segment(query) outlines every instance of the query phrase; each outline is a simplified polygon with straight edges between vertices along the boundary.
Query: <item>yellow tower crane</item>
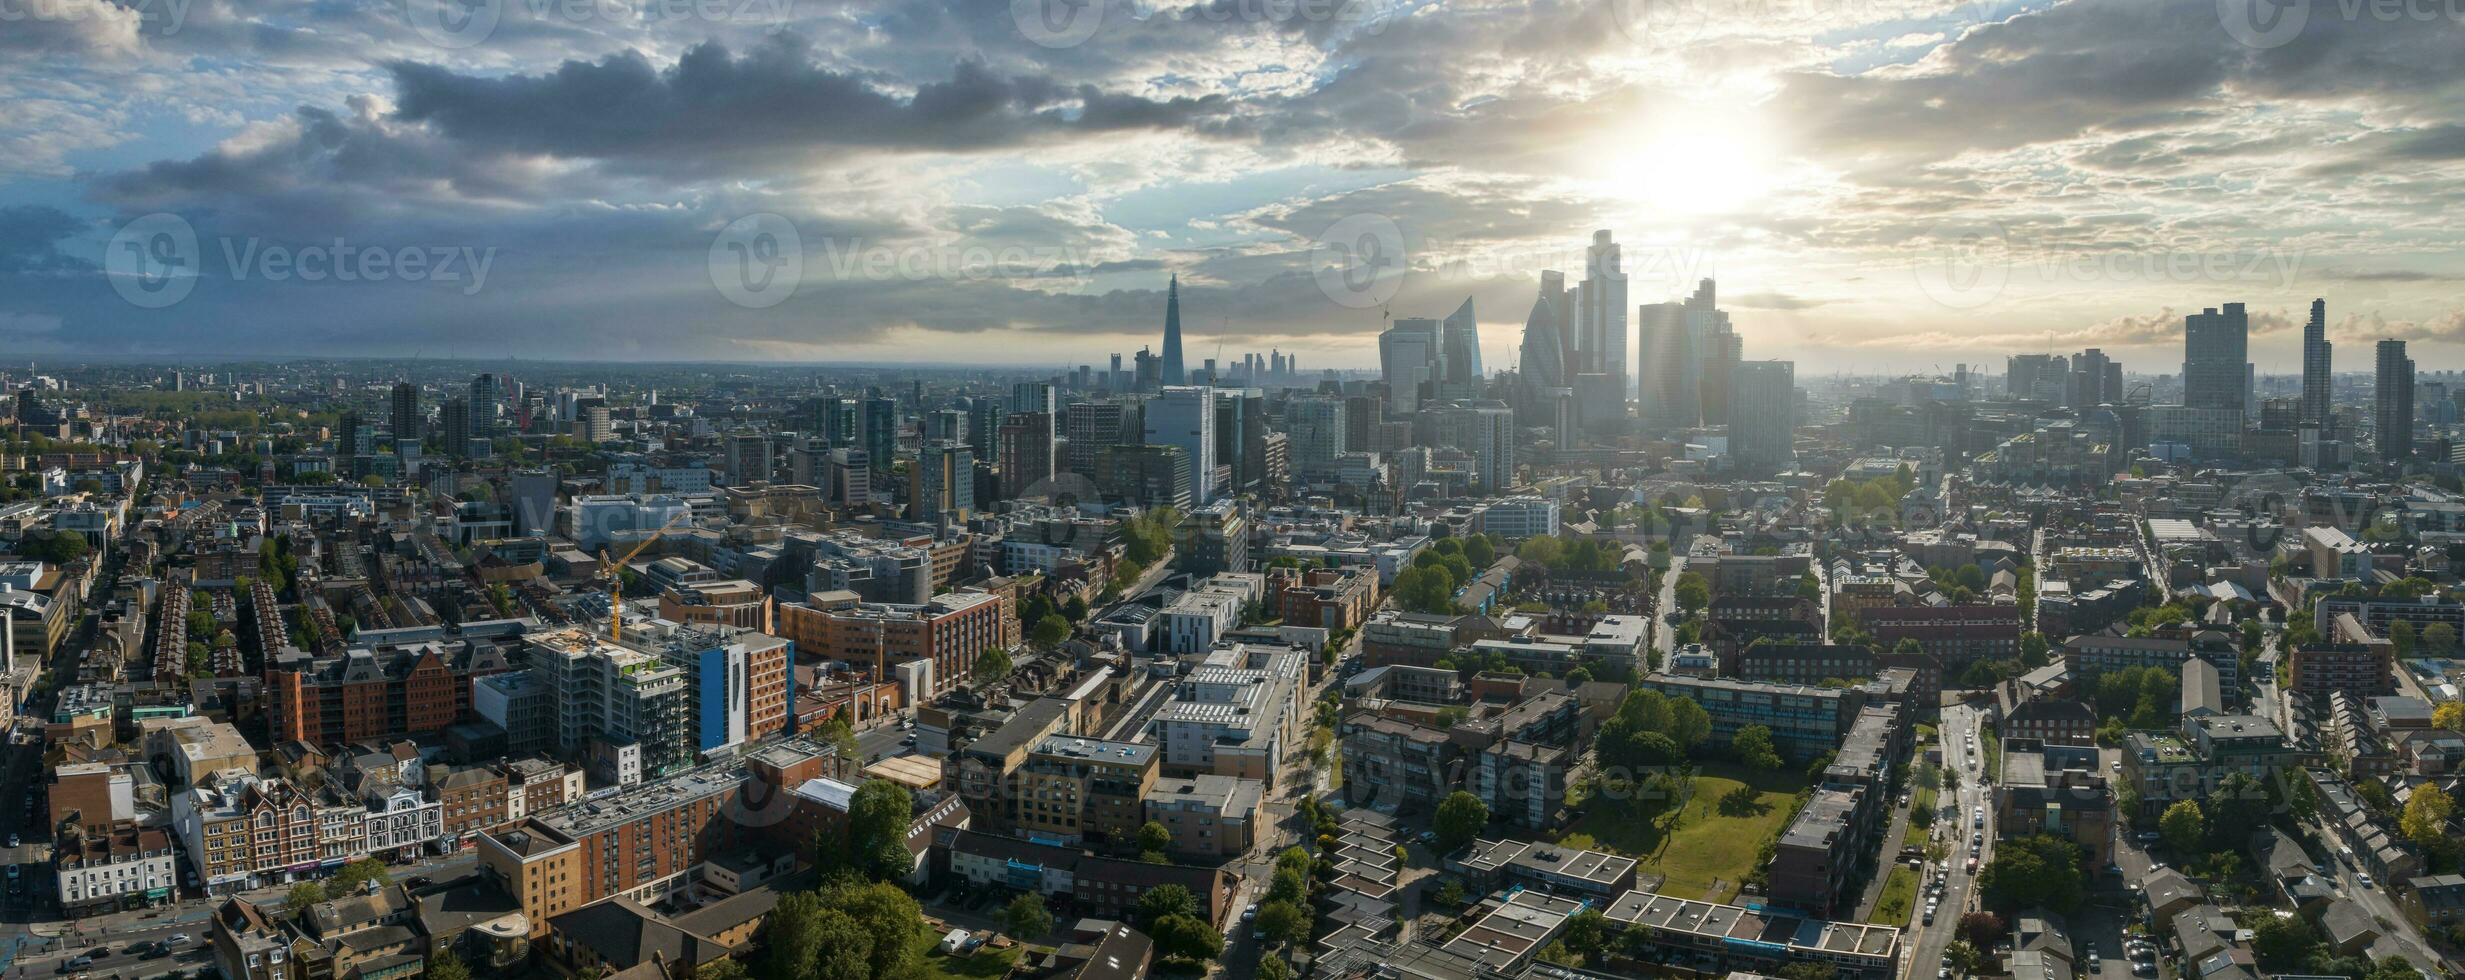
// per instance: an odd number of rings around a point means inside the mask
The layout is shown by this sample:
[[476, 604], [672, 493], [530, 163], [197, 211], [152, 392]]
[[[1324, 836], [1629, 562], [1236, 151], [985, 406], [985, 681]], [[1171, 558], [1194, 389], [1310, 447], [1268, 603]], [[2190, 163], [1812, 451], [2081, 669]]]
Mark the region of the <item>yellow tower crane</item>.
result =
[[608, 548], [602, 547], [600, 575], [606, 582], [611, 603], [610, 618], [611, 642], [621, 642], [622, 599], [620, 571], [650, 546], [658, 541], [670, 530], [678, 526], [690, 517], [690, 510], [677, 514], [631, 549], [624, 557], [610, 562]]

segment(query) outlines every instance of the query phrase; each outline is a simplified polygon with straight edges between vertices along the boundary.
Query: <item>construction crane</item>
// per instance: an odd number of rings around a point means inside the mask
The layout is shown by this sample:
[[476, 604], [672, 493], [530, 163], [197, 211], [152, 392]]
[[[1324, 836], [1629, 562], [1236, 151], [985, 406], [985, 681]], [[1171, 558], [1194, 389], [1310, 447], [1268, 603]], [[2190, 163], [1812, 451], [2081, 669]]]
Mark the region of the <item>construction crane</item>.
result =
[[620, 570], [663, 537], [665, 533], [686, 521], [691, 515], [687, 509], [677, 514], [636, 545], [623, 558], [610, 562], [608, 548], [602, 547], [600, 575], [607, 583], [610, 601], [610, 642], [621, 642], [622, 600]]

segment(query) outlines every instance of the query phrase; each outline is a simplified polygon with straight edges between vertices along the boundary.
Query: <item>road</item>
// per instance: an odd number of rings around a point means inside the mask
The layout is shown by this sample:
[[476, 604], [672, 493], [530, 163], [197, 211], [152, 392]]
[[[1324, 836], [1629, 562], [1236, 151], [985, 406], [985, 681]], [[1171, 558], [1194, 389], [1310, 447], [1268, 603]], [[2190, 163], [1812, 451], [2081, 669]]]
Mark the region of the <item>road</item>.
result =
[[[1935, 832], [1951, 846], [1945, 862], [1949, 873], [1934, 925], [1922, 925], [1923, 890], [1917, 907], [1920, 919], [1910, 925], [1916, 932], [1910, 945], [1905, 977], [1935, 977], [1946, 947], [1953, 939], [1961, 913], [1975, 906], [1974, 874], [1967, 870], [1970, 840], [1982, 841], [1977, 856], [1981, 866], [1992, 854], [1993, 812], [1983, 780], [1983, 759], [1968, 752], [1966, 734], [1976, 732], [1982, 715], [1964, 702], [1944, 706], [1938, 733], [1947, 772], [1957, 772], [1960, 786], [1947, 796], [1952, 800], [1946, 813], [1936, 821]], [[1987, 824], [1982, 830], [1972, 826], [1972, 814], [1983, 808]]]

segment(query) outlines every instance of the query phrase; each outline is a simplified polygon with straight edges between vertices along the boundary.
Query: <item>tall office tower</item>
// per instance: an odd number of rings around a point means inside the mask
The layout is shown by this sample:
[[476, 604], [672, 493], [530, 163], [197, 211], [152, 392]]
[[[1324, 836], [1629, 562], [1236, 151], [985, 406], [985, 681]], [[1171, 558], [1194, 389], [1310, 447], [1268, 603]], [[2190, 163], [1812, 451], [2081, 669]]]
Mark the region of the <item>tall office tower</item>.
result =
[[1287, 463], [1295, 476], [1305, 481], [1331, 478], [1335, 472], [1337, 459], [1352, 448], [1348, 445], [1347, 408], [1344, 398], [1324, 395], [1305, 395], [1288, 399], [1284, 412], [1287, 435]]
[[1627, 322], [1628, 312], [1627, 277], [1622, 268], [1622, 255], [1609, 230], [1597, 230], [1587, 251], [1586, 277], [1580, 286], [1578, 328], [1585, 371], [1610, 375], [1615, 379], [1620, 409], [1628, 389]]
[[552, 532], [557, 516], [557, 495], [560, 481], [557, 473], [551, 469], [517, 470], [510, 478], [510, 494], [516, 535], [534, 537], [544, 536]]
[[408, 382], [398, 382], [393, 386], [391, 396], [391, 414], [392, 436], [395, 441], [417, 441], [422, 438], [422, 418], [419, 403], [419, 388]]
[[968, 410], [950, 408], [936, 410], [923, 414], [920, 426], [920, 439], [926, 441], [970, 442], [971, 427]]
[[1214, 431], [1217, 463], [1229, 472], [1233, 485], [1221, 489], [1228, 492], [1243, 492], [1257, 489], [1263, 479], [1264, 463], [1262, 452], [1266, 426], [1263, 390], [1255, 388], [1218, 388], [1216, 392]]
[[502, 393], [497, 377], [491, 373], [480, 373], [469, 384], [471, 418], [474, 435], [484, 438], [494, 436], [498, 409], [502, 400]]
[[1190, 470], [1189, 486], [1193, 504], [1202, 504], [1212, 501], [1216, 496], [1213, 391], [1211, 387], [1173, 385], [1162, 388], [1158, 397], [1147, 405], [1141, 442], [1146, 445], [1178, 446], [1184, 451]]
[[756, 433], [739, 433], [727, 437], [725, 463], [732, 486], [744, 486], [756, 482], [773, 482], [771, 443], [767, 436]]
[[1555, 415], [1554, 398], [1550, 393], [1557, 389], [1568, 387], [1563, 352], [1558, 346], [1561, 336], [1558, 330], [1549, 286], [1545, 279], [1541, 297], [1537, 297], [1527, 319], [1519, 348], [1517, 376], [1520, 384], [1522, 406], [1527, 420], [1536, 420]]
[[1484, 376], [1477, 325], [1472, 299], [1468, 296], [1458, 309], [1444, 319], [1440, 329], [1442, 376], [1451, 397], [1468, 397], [1477, 394]]
[[[1705, 422], [1703, 381], [1709, 363], [1732, 354], [1734, 333], [1727, 313], [1717, 308], [1716, 282], [1705, 278], [1685, 301], [1644, 305], [1637, 310], [1638, 358], [1642, 377], [1641, 402], [1645, 418], [1661, 427], [1686, 428]], [[1583, 406], [1588, 423], [1593, 406], [1587, 403]]]
[[1141, 392], [1151, 392], [1160, 386], [1161, 369], [1159, 360], [1153, 352], [1143, 347], [1134, 354], [1134, 367], [1133, 390]]
[[2007, 358], [2006, 393], [2010, 399], [2024, 401], [2042, 401], [2058, 404], [2064, 404], [2070, 369], [2064, 357], [2048, 354], [2018, 354]]
[[846, 506], [862, 508], [871, 503], [872, 464], [868, 453], [861, 448], [839, 447], [830, 450], [827, 464], [829, 500]]
[[1122, 356], [1117, 352], [1111, 354], [1109, 361], [1110, 367], [1107, 376], [1106, 387], [1109, 391], [1116, 392], [1126, 391], [1130, 383], [1130, 378], [1124, 371], [1122, 367]]
[[1423, 399], [1442, 377], [1445, 371], [1440, 321], [1426, 318], [1396, 318], [1379, 337], [1381, 374], [1388, 388], [1388, 405], [1395, 414], [1408, 415], [1418, 410]]
[[1184, 385], [1186, 380], [1184, 366], [1183, 342], [1176, 273], [1168, 284], [1168, 295], [1159, 378], [1160, 385]]
[[2243, 303], [2230, 303], [2185, 317], [2184, 406], [2196, 408], [2231, 409], [2239, 413], [2249, 412], [2251, 369], [2247, 354], [2248, 320]]
[[1787, 467], [1792, 460], [1795, 402], [1793, 361], [1741, 361], [1732, 369], [1729, 390], [1729, 451], [1739, 469], [1754, 473], [1774, 472]]
[[2382, 460], [2395, 461], [2407, 459], [2413, 455], [2414, 405], [2416, 374], [2414, 361], [2407, 355], [2406, 341], [2389, 339], [2379, 341], [2377, 345], [2375, 399], [2375, 446]]
[[865, 451], [870, 462], [878, 470], [888, 470], [896, 457], [900, 419], [896, 399], [872, 393], [860, 402], [860, 422], [859, 447]]
[[2065, 406], [2075, 410], [2085, 410], [2122, 401], [2120, 365], [2098, 348], [2089, 348], [2071, 357], [2066, 386]]
[[1042, 412], [1020, 412], [1009, 415], [999, 424], [998, 437], [1001, 494], [1004, 499], [1016, 499], [1051, 481], [1055, 464], [1055, 446], [1052, 417]]
[[444, 451], [450, 456], [460, 458], [467, 457], [472, 436], [472, 419], [470, 402], [464, 397], [450, 397], [443, 402], [440, 413], [441, 439]]
[[860, 401], [830, 394], [820, 399], [817, 431], [827, 444], [835, 448], [852, 448], [859, 446], [861, 426]]
[[1012, 383], [1008, 409], [1008, 413], [1042, 413], [1049, 417], [1058, 413], [1059, 407], [1055, 387], [1048, 382], [1034, 381], [1021, 381]]
[[929, 441], [920, 448], [910, 518], [922, 522], [965, 521], [974, 510], [975, 469], [973, 452], [966, 444], [947, 441]]
[[1435, 439], [1441, 445], [1462, 450], [1475, 458], [1477, 489], [1486, 494], [1499, 493], [1514, 484], [1516, 465], [1516, 430], [1512, 410], [1500, 401], [1469, 401], [1431, 410]]
[[1702, 362], [1699, 381], [1701, 413], [1704, 425], [1727, 425], [1729, 421], [1731, 371], [1742, 359], [1742, 340], [1724, 317], [1713, 324]]
[[[360, 446], [365, 429], [358, 411], [346, 410], [339, 413], [334, 432], [334, 453], [336, 457], [346, 458], [362, 453]], [[336, 469], [338, 473], [347, 472], [347, 468], [338, 463]]]
[[1009, 412], [1005, 408], [1004, 400], [988, 396], [978, 396], [969, 401], [964, 413], [968, 422], [964, 439], [977, 454], [979, 459], [998, 459], [997, 435], [1000, 425]]
[[2325, 338], [2325, 299], [2314, 299], [2303, 333], [2303, 383], [2300, 421], [2325, 429], [2332, 427], [2332, 343]]
[[1390, 448], [1382, 445], [1378, 432], [1384, 421], [1383, 401], [1373, 396], [1357, 395], [1341, 395], [1344, 406], [1344, 452], [1380, 452]]
[[1540, 298], [1549, 304], [1550, 314], [1549, 324], [1554, 328], [1556, 335], [1554, 345], [1560, 357], [1555, 375], [1564, 382], [1580, 370], [1574, 324], [1574, 307], [1577, 300], [1574, 290], [1567, 286], [1564, 273], [1556, 270], [1544, 270], [1540, 277]]
[[1092, 480], [1096, 472], [1098, 456], [1105, 447], [1135, 442], [1134, 434], [1142, 429], [1135, 406], [1121, 402], [1073, 402], [1065, 408], [1065, 428], [1068, 441], [1063, 451], [1063, 469]]

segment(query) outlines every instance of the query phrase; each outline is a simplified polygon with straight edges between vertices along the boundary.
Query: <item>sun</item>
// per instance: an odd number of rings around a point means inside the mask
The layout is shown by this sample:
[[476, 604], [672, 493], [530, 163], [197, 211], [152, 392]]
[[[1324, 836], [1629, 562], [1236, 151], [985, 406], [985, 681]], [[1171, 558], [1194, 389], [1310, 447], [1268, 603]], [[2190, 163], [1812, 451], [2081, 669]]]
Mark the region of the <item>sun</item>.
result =
[[1685, 215], [1729, 214], [1761, 208], [1777, 190], [1779, 143], [1752, 105], [1691, 103], [1659, 107], [1644, 121], [1606, 141], [1590, 174], [1607, 195], [1662, 213]]

